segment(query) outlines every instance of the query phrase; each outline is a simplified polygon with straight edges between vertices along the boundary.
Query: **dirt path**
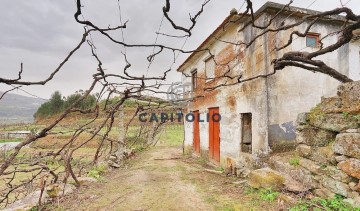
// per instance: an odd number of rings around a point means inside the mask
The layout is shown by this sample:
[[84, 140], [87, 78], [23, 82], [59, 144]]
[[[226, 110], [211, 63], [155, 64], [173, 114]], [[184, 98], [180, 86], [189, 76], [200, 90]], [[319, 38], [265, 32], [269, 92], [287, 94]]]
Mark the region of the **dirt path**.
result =
[[[243, 190], [232, 183], [230, 178], [215, 174], [205, 172], [203, 167], [195, 160], [190, 160], [182, 156], [181, 149], [172, 147], [156, 147], [140, 154], [140, 156], [131, 161], [127, 169], [114, 170], [106, 177], [105, 181], [83, 186], [69, 199], [62, 203], [61, 207], [66, 210], [204, 210], [208, 211], [213, 210], [249, 210], [249, 206], [255, 210], [261, 210], [262, 205], [251, 199], [247, 200], [242, 194]], [[170, 158], [179, 158], [177, 159], [168, 159]], [[245, 204], [243, 200], [248, 201]]]

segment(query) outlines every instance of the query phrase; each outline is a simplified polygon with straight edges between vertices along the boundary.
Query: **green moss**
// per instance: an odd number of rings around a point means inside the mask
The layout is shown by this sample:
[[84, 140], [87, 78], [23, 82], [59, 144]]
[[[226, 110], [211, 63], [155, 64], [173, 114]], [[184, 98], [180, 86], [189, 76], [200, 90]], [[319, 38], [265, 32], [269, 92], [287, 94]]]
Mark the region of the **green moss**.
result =
[[316, 121], [317, 120], [321, 120], [325, 117], [325, 113], [321, 110], [320, 105], [319, 103], [318, 105], [311, 109], [309, 115], [309, 121], [312, 122]]

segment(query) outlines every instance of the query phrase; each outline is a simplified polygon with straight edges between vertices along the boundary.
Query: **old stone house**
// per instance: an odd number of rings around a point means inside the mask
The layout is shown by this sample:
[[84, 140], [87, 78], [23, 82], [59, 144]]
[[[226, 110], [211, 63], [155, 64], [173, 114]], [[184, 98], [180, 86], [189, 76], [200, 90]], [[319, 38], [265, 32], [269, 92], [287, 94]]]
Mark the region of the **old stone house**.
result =
[[[253, 27], [248, 16], [239, 20], [240, 15], [233, 11], [205, 41], [198, 47], [198, 51], [193, 52], [177, 70], [183, 74], [182, 82], [193, 84], [193, 99], [186, 110], [200, 115], [200, 119], [206, 119], [208, 114], [219, 112], [222, 118], [219, 122], [208, 121], [199, 122], [196, 118], [194, 122], [185, 122], [185, 145], [210, 160], [223, 164], [230, 158], [235, 159], [244, 153], [255, 155], [262, 154], [267, 154], [273, 151], [290, 149], [295, 139], [295, 122], [298, 114], [307, 111], [320, 102], [322, 96], [330, 96], [335, 94], [339, 82], [327, 75], [293, 67], [288, 67], [268, 77], [257, 77], [273, 73], [272, 60], [289, 51], [313, 51], [319, 48], [319, 39], [331, 33], [339, 30], [343, 23], [343, 18], [340, 16], [323, 18], [314, 25], [306, 37], [294, 37], [293, 44], [279, 52], [274, 48], [284, 45], [288, 40], [292, 30], [268, 33], [258, 38], [252, 45], [247, 48], [239, 43], [248, 43], [262, 30]], [[343, 74], [355, 80], [360, 80], [359, 41], [354, 41], [337, 50], [320, 57], [320, 59]], [[306, 15], [317, 13], [316, 11], [292, 7], [278, 16], [271, 22], [271, 27], [275, 28], [281, 25], [293, 23]], [[285, 5], [268, 2], [255, 13], [256, 25], [263, 25], [275, 16]], [[337, 41], [339, 33], [333, 33], [321, 41], [326, 45]], [[304, 32], [309, 23], [298, 25], [294, 29]], [[245, 80], [256, 77], [256, 79], [241, 83], [237, 83], [238, 75], [242, 75], [241, 80]], [[207, 51], [199, 51], [202, 49], [210, 49]], [[225, 75], [230, 77], [219, 77]]]

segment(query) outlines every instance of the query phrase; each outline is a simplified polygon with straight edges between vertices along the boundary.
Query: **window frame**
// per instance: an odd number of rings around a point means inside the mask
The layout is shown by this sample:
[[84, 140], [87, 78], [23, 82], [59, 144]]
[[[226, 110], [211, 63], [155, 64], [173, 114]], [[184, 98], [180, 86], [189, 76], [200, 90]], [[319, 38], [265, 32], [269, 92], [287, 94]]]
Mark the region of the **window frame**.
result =
[[[216, 62], [212, 59], [214, 59], [214, 56], [211, 56], [209, 57], [204, 60], [205, 68], [205, 80], [206, 84], [208, 82], [214, 81], [215, 79], [216, 72], [215, 74], [216, 66]], [[214, 63], [213, 76], [212, 78], [208, 78], [207, 70], [206, 66], [207, 65], [205, 64], [211, 60], [213, 60]]]
[[194, 91], [197, 87], [198, 83], [197, 78], [197, 69], [195, 69], [191, 71], [191, 78], [192, 90]]
[[[306, 39], [305, 42], [306, 47], [315, 48], [319, 48], [320, 38], [320, 33], [316, 33], [310, 32], [306, 34], [305, 39]], [[315, 38], [316, 40], [315, 46], [308, 46], [308, 44], [307, 39], [310, 38]]]

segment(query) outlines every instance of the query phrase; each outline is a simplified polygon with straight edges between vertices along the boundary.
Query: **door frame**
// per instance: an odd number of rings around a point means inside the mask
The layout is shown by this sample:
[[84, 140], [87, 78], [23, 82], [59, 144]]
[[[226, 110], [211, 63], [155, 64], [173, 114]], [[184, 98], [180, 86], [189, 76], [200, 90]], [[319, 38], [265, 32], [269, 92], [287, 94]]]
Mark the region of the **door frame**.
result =
[[219, 163], [220, 161], [220, 140], [221, 142], [220, 133], [220, 122], [215, 122], [212, 120], [212, 116], [214, 112], [215, 114], [214, 110], [218, 113], [220, 114], [220, 110], [219, 107], [210, 107], [212, 108], [208, 108], [209, 120], [208, 122], [209, 126], [209, 160], [215, 162], [215, 163]]

